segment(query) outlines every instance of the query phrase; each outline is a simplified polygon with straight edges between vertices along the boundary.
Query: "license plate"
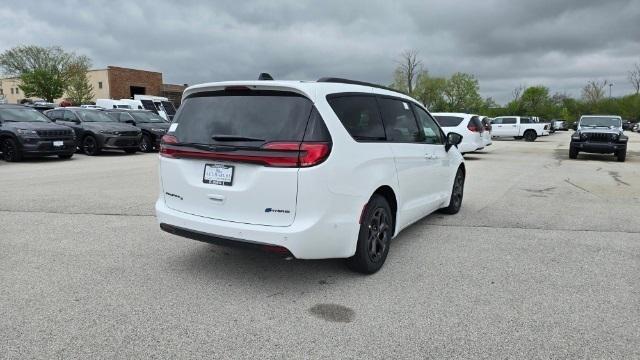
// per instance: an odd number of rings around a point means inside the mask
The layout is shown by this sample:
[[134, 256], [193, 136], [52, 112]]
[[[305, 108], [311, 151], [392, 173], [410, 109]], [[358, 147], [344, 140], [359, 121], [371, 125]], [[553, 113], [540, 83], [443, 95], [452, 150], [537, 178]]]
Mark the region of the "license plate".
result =
[[234, 168], [233, 166], [221, 164], [206, 164], [204, 168], [203, 182], [207, 184], [211, 184], [228, 186], [232, 186]]
[[53, 146], [56, 147], [60, 147], [64, 146], [64, 142], [62, 141], [53, 141]]

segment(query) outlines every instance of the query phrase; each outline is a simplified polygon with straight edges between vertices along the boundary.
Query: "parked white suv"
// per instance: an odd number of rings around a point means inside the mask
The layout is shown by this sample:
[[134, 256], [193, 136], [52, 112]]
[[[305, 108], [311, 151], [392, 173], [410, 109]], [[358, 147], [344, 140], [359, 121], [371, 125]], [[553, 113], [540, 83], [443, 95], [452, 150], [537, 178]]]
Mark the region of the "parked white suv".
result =
[[463, 139], [461, 143], [458, 147], [462, 154], [484, 149], [485, 145], [483, 139], [483, 134], [485, 130], [479, 116], [471, 114], [459, 113], [433, 113], [433, 116], [442, 128], [445, 133], [454, 132], [462, 135]]
[[161, 192], [156, 205], [157, 220], [163, 230], [184, 237], [217, 244], [253, 246], [303, 259], [348, 258], [347, 264], [356, 271], [372, 274], [384, 264], [389, 248], [390, 240], [406, 227], [436, 210], [451, 214], [458, 213], [462, 202], [465, 174], [463, 159], [456, 146], [461, 140], [460, 134], [450, 133], [447, 137], [427, 111], [415, 100], [400, 93], [370, 84], [335, 78], [324, 78], [314, 82], [282, 81], [252, 81], [211, 83], [193, 86], [185, 90], [182, 104], [167, 134], [163, 138], [160, 153]]

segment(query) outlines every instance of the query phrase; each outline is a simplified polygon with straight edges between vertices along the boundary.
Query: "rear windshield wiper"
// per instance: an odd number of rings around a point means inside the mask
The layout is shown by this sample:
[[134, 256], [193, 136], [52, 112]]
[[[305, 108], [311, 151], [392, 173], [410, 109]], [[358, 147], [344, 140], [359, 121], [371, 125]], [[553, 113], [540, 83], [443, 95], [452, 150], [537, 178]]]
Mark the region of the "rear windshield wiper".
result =
[[236, 141], [264, 141], [266, 140], [252, 137], [248, 137], [232, 135], [215, 135], [211, 137], [213, 138], [211, 139], [218, 141], [227, 141], [231, 142]]

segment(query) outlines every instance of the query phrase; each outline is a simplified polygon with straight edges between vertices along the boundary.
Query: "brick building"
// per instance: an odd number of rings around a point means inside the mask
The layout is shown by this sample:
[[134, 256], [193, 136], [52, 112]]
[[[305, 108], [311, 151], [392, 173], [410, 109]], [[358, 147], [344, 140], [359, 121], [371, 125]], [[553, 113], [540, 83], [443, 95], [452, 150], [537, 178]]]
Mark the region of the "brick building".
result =
[[[99, 98], [114, 99], [125, 99], [132, 98], [137, 94], [163, 96], [170, 98], [170, 100], [177, 99], [176, 106], [179, 104], [182, 92], [185, 87], [181, 85], [163, 84], [163, 78], [162, 73], [150, 71], [113, 66], [109, 66], [105, 69], [97, 69], [88, 71], [87, 74], [90, 83], [93, 87], [94, 97], [93, 101]], [[7, 103], [18, 103], [25, 98], [23, 93], [19, 88], [20, 80], [15, 78], [0, 79], [0, 97], [4, 96]], [[65, 97], [63, 94], [63, 97], [54, 101], [56, 103], [60, 103]]]

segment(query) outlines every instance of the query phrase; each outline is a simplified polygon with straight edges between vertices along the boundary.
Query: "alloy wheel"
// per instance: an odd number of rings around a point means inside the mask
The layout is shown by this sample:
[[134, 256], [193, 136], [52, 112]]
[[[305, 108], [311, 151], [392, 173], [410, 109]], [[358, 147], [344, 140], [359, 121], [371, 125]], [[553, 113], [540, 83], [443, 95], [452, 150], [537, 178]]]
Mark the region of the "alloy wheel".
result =
[[378, 261], [383, 255], [388, 245], [390, 225], [388, 216], [383, 208], [377, 208], [374, 212], [370, 220], [368, 228], [369, 229], [368, 236], [368, 244], [369, 256], [372, 261]]

